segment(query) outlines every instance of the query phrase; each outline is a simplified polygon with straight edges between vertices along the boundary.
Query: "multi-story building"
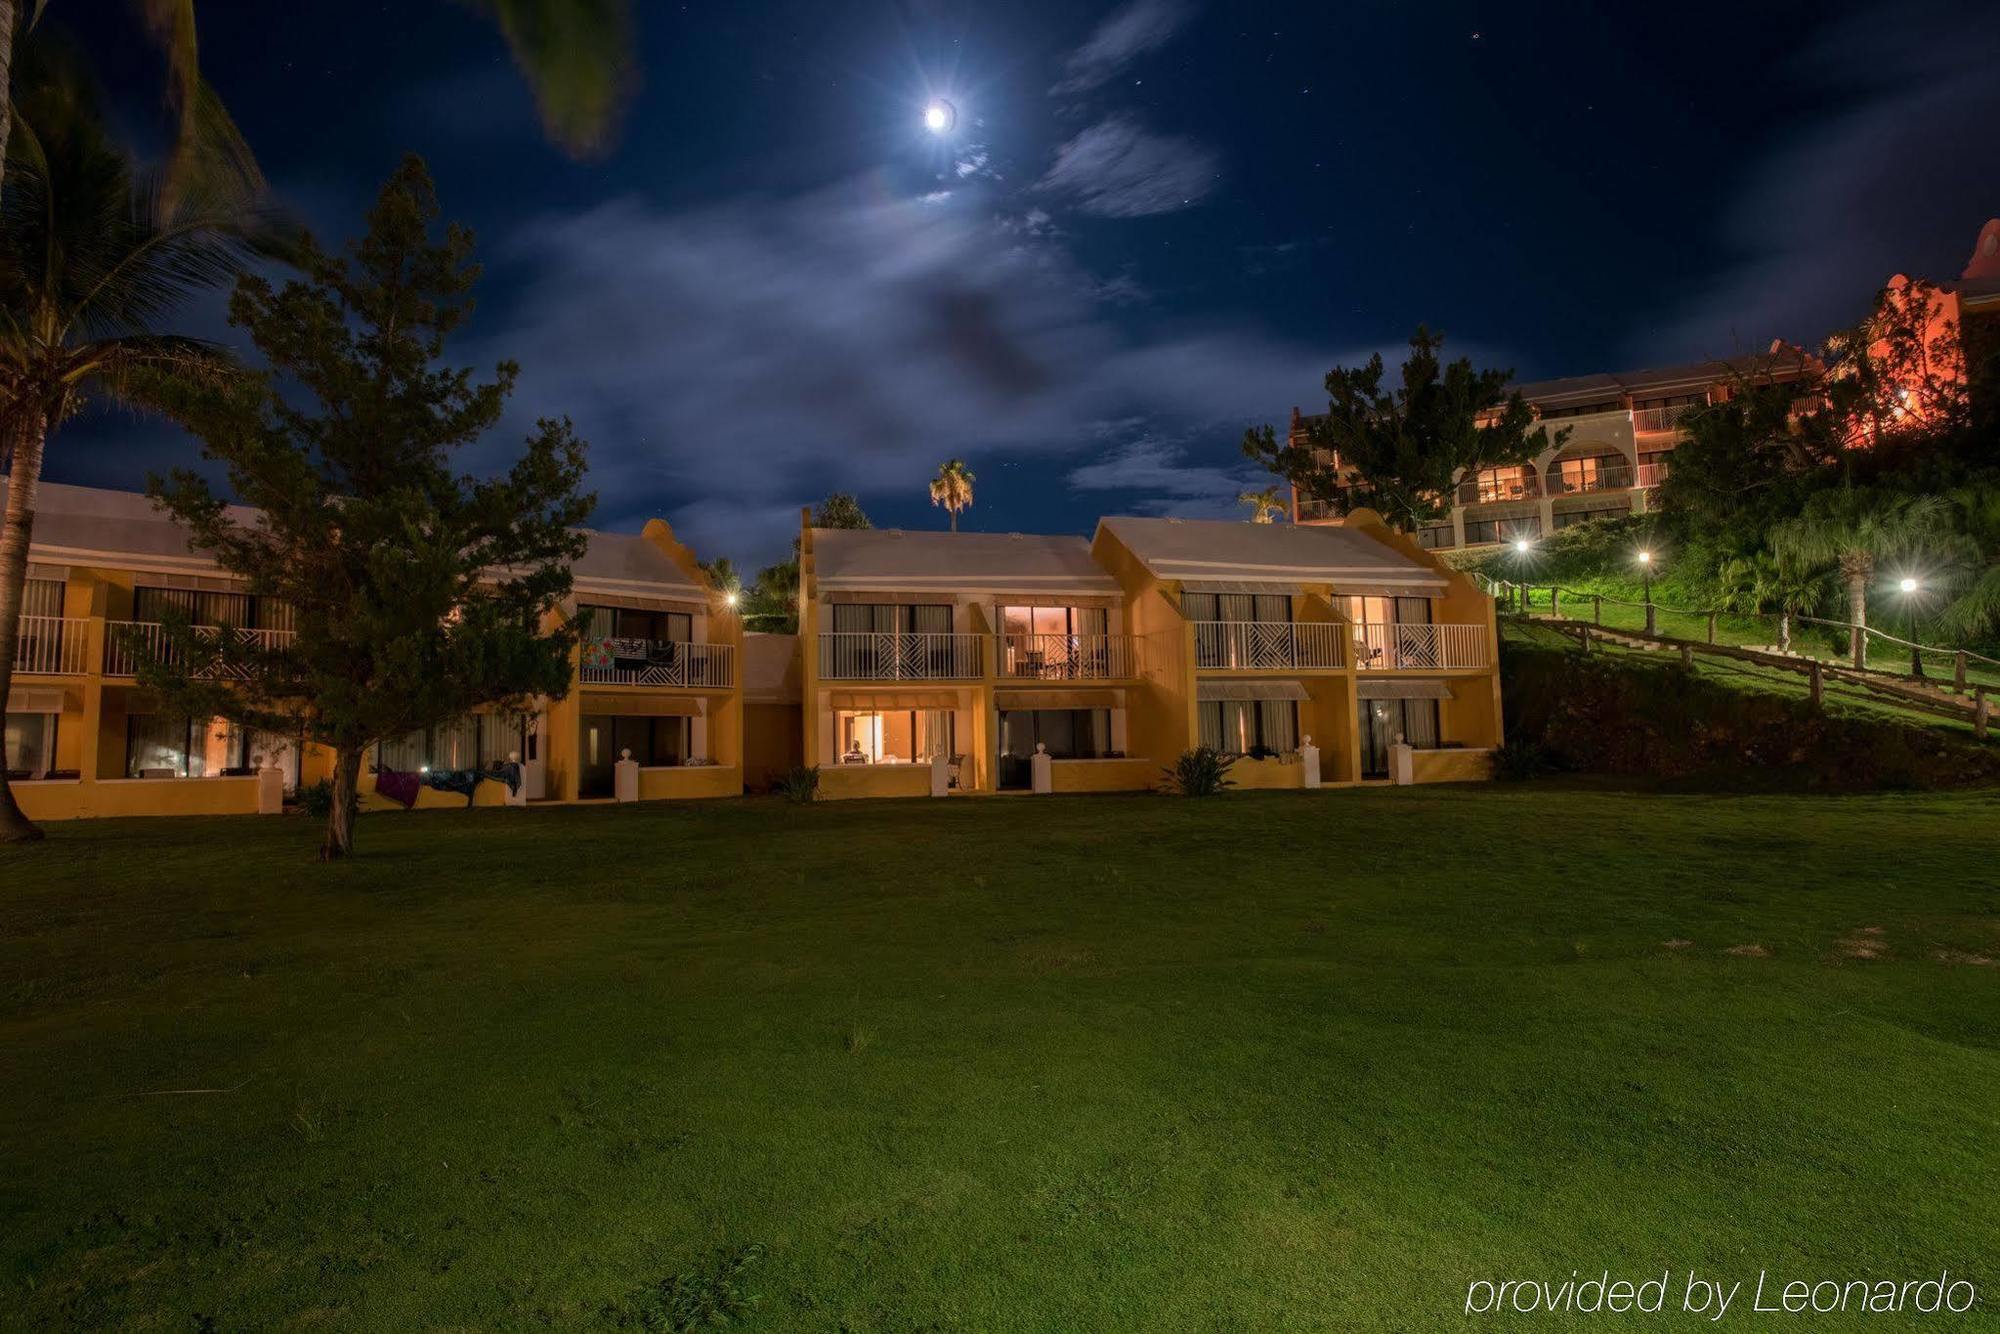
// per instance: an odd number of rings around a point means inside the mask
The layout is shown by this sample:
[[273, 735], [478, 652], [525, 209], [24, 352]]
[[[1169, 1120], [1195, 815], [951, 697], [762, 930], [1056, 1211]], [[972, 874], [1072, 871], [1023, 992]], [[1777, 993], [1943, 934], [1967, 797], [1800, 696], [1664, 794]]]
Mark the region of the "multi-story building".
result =
[[[289, 789], [330, 774], [331, 755], [291, 737], [248, 733], [223, 719], [187, 719], [167, 713], [135, 679], [142, 644], [164, 647], [158, 623], [165, 608], [179, 608], [196, 623], [277, 644], [292, 635], [289, 607], [249, 593], [139, 494], [44, 483], [39, 492], [25, 607], [5, 716], [7, 761], [17, 801], [37, 821], [81, 816], [252, 812], [258, 809], [259, 770], [276, 768]], [[588, 553], [575, 565], [575, 602], [592, 617], [570, 693], [521, 715], [486, 713], [382, 743], [369, 758], [373, 771], [478, 770], [518, 757], [524, 799], [573, 800], [612, 796], [612, 765], [626, 749], [639, 764], [642, 797], [718, 796], [741, 792], [743, 713], [739, 677], [740, 621], [662, 520], [654, 520], [638, 535], [590, 533]], [[505, 785], [482, 785], [476, 799], [501, 801]], [[464, 797], [425, 792], [440, 804], [463, 804]]]
[[[1450, 515], [1411, 534], [1426, 549], [1477, 547], [1539, 537], [1576, 523], [1645, 511], [1650, 492], [1665, 478], [1687, 414], [1726, 397], [1745, 380], [1797, 378], [1810, 364], [1804, 353], [1776, 344], [1768, 353], [1754, 357], [1649, 370], [1583, 376], [1519, 385], [1518, 389], [1551, 434], [1568, 430], [1564, 438], [1527, 463], [1490, 468], [1459, 478]], [[1338, 514], [1340, 502], [1302, 496], [1292, 487], [1293, 521], [1306, 524], [1325, 522]], [[1304, 442], [1310, 420], [1294, 407], [1290, 427], [1293, 443]]]
[[1390, 778], [1395, 744], [1410, 746], [1410, 781], [1482, 777], [1501, 725], [1492, 603], [1469, 581], [1364, 510], [1336, 525], [1282, 526], [1154, 518], [1104, 518], [1093, 539], [1012, 534], [825, 530], [806, 526], [801, 537], [801, 731], [805, 763], [820, 767], [822, 792], [831, 797], [1030, 791], [1037, 753], [1047, 755], [1053, 792], [1151, 788], [1163, 766], [1196, 744], [1245, 757], [1231, 775], [1240, 787], [1302, 787], [1310, 743], [1327, 786]]

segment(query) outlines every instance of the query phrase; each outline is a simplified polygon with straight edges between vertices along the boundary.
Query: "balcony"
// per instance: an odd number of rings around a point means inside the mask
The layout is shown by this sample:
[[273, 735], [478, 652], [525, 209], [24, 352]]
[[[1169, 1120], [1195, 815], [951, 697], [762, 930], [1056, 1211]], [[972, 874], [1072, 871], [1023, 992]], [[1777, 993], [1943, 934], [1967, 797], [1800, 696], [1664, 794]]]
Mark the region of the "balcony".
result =
[[1644, 434], [1678, 432], [1687, 416], [1702, 410], [1706, 404], [1682, 404], [1669, 406], [1635, 409], [1632, 413], [1633, 426], [1636, 432]]
[[1341, 625], [1329, 622], [1284, 622], [1194, 621], [1196, 668], [1251, 671], [1340, 668], [1343, 664]]
[[19, 619], [13, 671], [18, 674], [55, 675], [83, 675], [88, 669], [87, 643], [89, 623], [88, 619], [36, 616], [24, 616]]
[[1354, 625], [1357, 668], [1377, 670], [1436, 670], [1485, 669], [1489, 664], [1487, 630], [1483, 624], [1397, 624], [1370, 623]]
[[1630, 489], [1633, 484], [1633, 468], [1628, 464], [1620, 460], [1609, 464], [1600, 464], [1592, 468], [1550, 472], [1548, 478], [1550, 495], [1555, 496]]
[[[167, 639], [164, 626], [155, 622], [110, 621], [106, 625], [103, 674], [108, 677], [135, 677], [140, 662], [157, 658], [173, 664], [180, 656]], [[240, 645], [256, 650], [274, 650], [289, 644], [295, 636], [293, 631], [269, 629], [240, 628], [229, 631]], [[248, 674], [239, 669], [219, 665], [197, 675], [211, 675], [223, 679], [245, 679]], [[191, 628], [198, 638], [220, 636], [224, 628], [213, 626], [196, 626]]]
[[584, 643], [578, 681], [586, 685], [620, 685], [726, 689], [734, 684], [734, 649], [733, 645], [669, 640], [607, 638]]
[[1130, 678], [1136, 674], [1135, 640], [1129, 635], [1004, 634], [999, 641], [998, 676], [1016, 680], [1074, 680]]
[[1652, 463], [1641, 463], [1637, 469], [1637, 486], [1643, 489], [1650, 489], [1658, 486], [1667, 478], [1669, 466], [1666, 462], [1656, 462]]
[[1535, 477], [1525, 477], [1497, 479], [1486, 477], [1461, 481], [1457, 490], [1457, 498], [1460, 505], [1539, 499], [1543, 495], [1541, 480]]
[[819, 677], [828, 680], [955, 680], [978, 679], [984, 676], [984, 646], [989, 636], [966, 633], [912, 633], [822, 632], [819, 636]]

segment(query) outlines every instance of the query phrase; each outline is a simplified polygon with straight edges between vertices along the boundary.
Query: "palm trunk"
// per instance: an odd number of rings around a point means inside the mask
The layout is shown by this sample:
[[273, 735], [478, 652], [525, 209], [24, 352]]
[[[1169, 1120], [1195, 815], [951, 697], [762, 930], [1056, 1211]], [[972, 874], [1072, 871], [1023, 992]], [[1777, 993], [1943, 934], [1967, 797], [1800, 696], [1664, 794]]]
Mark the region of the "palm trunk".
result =
[[1868, 573], [1858, 571], [1848, 574], [1848, 593], [1852, 664], [1855, 669], [1860, 670], [1866, 667], [1866, 611], [1865, 604]]
[[332, 784], [332, 801], [326, 833], [320, 854], [320, 861], [332, 861], [344, 859], [351, 855], [357, 789], [362, 753], [359, 748], [341, 747], [337, 749]]
[[[24, 412], [11, 443], [12, 460], [4, 525], [0, 527], [0, 714], [10, 691], [18, 643], [37, 486], [45, 443], [42, 416], [35, 412]], [[6, 776], [9, 760], [5, 753], [4, 734], [0, 734], [0, 843], [24, 842], [42, 838], [42, 831], [19, 809]], [[10, 21], [11, 5], [0, 0]]]
[[1779, 627], [1779, 648], [1781, 653], [1789, 654], [1791, 650], [1791, 615], [1789, 611], [1785, 611], [1780, 614]]
[[4, 176], [5, 161], [11, 127], [11, 62], [17, 18], [17, 6], [14, 0], [0, 0], [0, 176]]
[[950, 531], [955, 533], [957, 530], [957, 509], [952, 509], [948, 511], [950, 527]]

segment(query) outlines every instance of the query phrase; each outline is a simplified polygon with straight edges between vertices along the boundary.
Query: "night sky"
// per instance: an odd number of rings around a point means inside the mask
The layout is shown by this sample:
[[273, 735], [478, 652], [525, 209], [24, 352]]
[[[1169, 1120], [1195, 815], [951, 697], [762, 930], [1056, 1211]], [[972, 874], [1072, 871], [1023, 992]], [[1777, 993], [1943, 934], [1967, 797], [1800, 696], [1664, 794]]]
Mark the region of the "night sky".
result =
[[[344, 239], [403, 150], [427, 156], [448, 214], [476, 228], [487, 270], [478, 317], [453, 354], [474, 364], [515, 357], [524, 373], [502, 450], [539, 414], [570, 414], [591, 442], [599, 527], [629, 529], [661, 513], [700, 551], [753, 565], [782, 555], [801, 502], [852, 489], [880, 525], [943, 527], [924, 490], [939, 460], [962, 454], [979, 477], [968, 529], [1087, 532], [1100, 513], [1242, 514], [1234, 494], [1268, 481], [1237, 453], [1242, 426], [1318, 405], [1325, 367], [1397, 345], [1420, 320], [1446, 331], [1453, 348], [1529, 379], [1733, 355], [1851, 320], [1892, 272], [1955, 276], [2000, 194], [2000, 5], [1310, 3], [663, 3], [637, 2], [639, 82], [606, 153], [575, 162], [547, 141], [497, 32], [448, 0], [200, 0], [202, 61], [287, 206], [327, 239]], [[149, 470], [190, 461], [195, 444], [156, 422], [92, 415], [56, 437], [51, 479], [136, 488]], [[56, 0], [136, 127], [156, 118], [159, 71], [130, 4]], [[927, 134], [921, 112], [934, 95], [959, 109], [951, 135]], [[187, 314], [187, 329], [229, 340], [217, 300]]]

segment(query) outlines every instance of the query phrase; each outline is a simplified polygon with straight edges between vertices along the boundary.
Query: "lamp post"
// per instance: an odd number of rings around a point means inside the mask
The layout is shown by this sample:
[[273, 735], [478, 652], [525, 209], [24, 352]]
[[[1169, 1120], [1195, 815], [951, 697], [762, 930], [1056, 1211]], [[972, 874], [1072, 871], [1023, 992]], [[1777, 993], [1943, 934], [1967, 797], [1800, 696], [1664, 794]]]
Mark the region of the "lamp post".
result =
[[1904, 577], [1899, 582], [1899, 590], [1902, 595], [1905, 612], [1906, 637], [1910, 642], [1911, 674], [1913, 678], [1920, 679], [1924, 676], [1920, 651], [1917, 646], [1914, 625], [1915, 596], [1921, 589], [1920, 581], [1913, 577]]
[[1520, 611], [1525, 617], [1531, 610], [1529, 592], [1525, 583], [1527, 556], [1532, 549], [1533, 543], [1528, 537], [1521, 536], [1513, 539], [1512, 544], [1516, 562], [1517, 578], [1516, 582], [1520, 597]]
[[1649, 550], [1643, 549], [1637, 553], [1637, 558], [1641, 566], [1644, 591], [1645, 633], [1650, 636], [1656, 634], [1656, 611], [1651, 596], [1651, 571], [1653, 567], [1653, 553]]

